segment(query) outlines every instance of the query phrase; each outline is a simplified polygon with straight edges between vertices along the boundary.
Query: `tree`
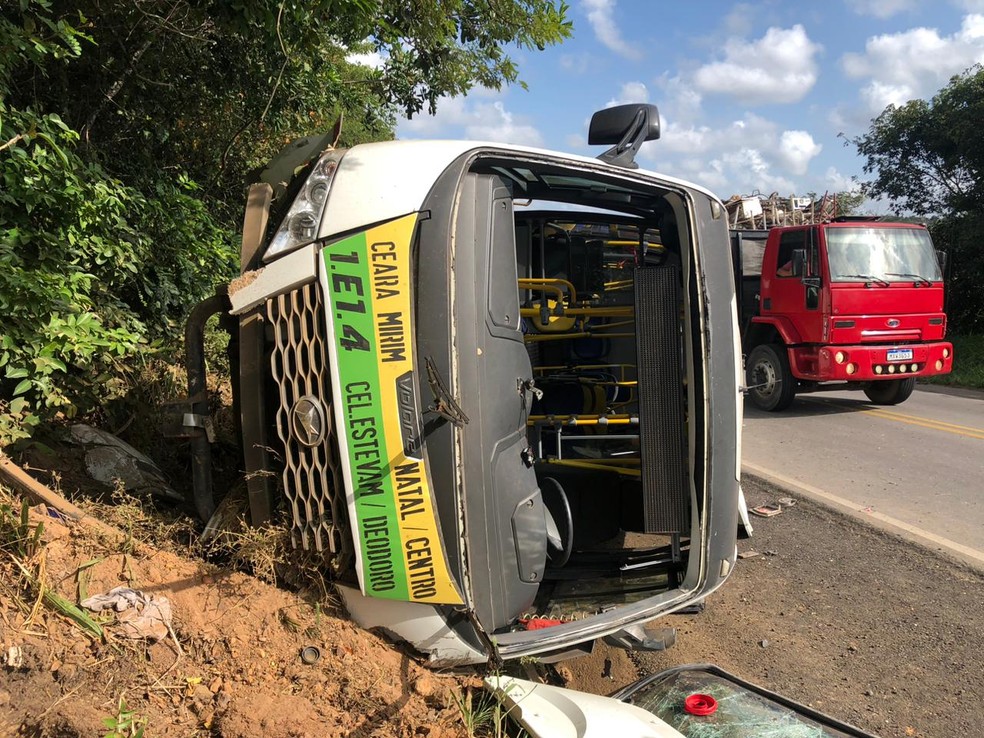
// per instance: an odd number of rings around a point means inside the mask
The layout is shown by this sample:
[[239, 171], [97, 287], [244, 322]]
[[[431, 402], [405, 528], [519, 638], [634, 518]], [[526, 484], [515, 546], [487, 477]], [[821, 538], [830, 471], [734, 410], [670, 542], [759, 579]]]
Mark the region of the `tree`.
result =
[[980, 246], [980, 233], [984, 223], [984, 116], [984, 67], [978, 65], [955, 77], [929, 101], [913, 100], [900, 107], [889, 106], [873, 122], [868, 132], [852, 141], [865, 159], [864, 172], [874, 177], [863, 186], [867, 196], [886, 198], [897, 213], [907, 212], [931, 218], [930, 228], [937, 247], [947, 253], [948, 296], [947, 309], [950, 329], [958, 333], [970, 333], [984, 330], [984, 309], [979, 298], [984, 285], [984, 251]]
[[[222, 217], [235, 227], [240, 213], [244, 178], [295, 137], [328, 129], [341, 112], [350, 123], [343, 130], [343, 145], [392, 137], [396, 113], [410, 115], [435, 108], [441, 96], [463, 94], [476, 85], [494, 88], [518, 81], [518, 69], [505, 49], [509, 43], [521, 48], [539, 48], [562, 41], [570, 32], [566, 5], [545, 0], [319, 0], [301, 3], [284, 0], [135, 0], [119, 3], [90, 0], [62, 0], [55, 6], [46, 4], [46, 23], [78, 24], [91, 41], [70, 65], [50, 57], [22, 65], [10, 74], [10, 100], [14, 106], [57, 111], [69, 127], [79, 132], [88, 156], [128, 183], [156, 180], [161, 171], [185, 173], [219, 204]], [[374, 53], [378, 66], [354, 63], [352, 52]]]
[[864, 172], [875, 177], [865, 184], [865, 195], [887, 199], [898, 211], [908, 211], [918, 215], [945, 215], [984, 211], [984, 128], [979, 124], [984, 118], [984, 69], [979, 65], [954, 78], [929, 101], [913, 100], [901, 106], [889, 106], [873, 121], [869, 131], [851, 141], [865, 160]]
[[[0, 2], [0, 313], [0, 445], [24, 436], [44, 418], [90, 412], [126, 389], [127, 370], [150, 352], [174, 340], [187, 310], [236, 269], [236, 236], [247, 176], [294, 137], [326, 131], [341, 112], [346, 116], [342, 145], [392, 137], [396, 113], [410, 115], [435, 107], [441, 96], [462, 94], [475, 85], [495, 87], [519, 81], [518, 70], [505, 48], [543, 48], [570, 35], [566, 4], [547, 0], [194, 0], [58, 0]], [[379, 65], [356, 64], [354, 52], [376, 53]]]

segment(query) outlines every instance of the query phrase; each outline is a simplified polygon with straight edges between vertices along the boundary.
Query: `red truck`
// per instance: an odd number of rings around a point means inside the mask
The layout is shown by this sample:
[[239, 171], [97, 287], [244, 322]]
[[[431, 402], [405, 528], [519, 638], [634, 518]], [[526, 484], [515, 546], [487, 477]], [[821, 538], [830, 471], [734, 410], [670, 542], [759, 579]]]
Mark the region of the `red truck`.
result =
[[874, 404], [895, 405], [909, 398], [918, 377], [950, 373], [953, 359], [952, 343], [945, 341], [946, 321], [941, 260], [924, 225], [881, 221], [876, 218], [847, 216], [818, 223], [758, 230], [732, 230], [732, 254], [735, 266], [739, 321], [746, 371], [747, 394], [756, 407], [769, 411], [781, 411], [791, 404], [796, 394], [829, 389], [861, 389]]

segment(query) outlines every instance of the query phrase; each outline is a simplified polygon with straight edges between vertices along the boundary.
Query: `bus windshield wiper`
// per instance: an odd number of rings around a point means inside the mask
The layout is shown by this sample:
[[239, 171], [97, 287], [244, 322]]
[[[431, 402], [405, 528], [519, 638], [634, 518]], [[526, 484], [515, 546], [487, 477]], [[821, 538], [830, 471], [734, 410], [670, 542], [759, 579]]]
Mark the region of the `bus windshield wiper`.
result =
[[886, 276], [894, 276], [911, 278], [915, 280], [916, 284], [923, 283], [928, 287], [932, 287], [932, 281], [926, 277], [913, 273], [886, 273]]
[[876, 283], [885, 287], [890, 287], [890, 282], [882, 278], [873, 275], [863, 274], [841, 274], [836, 276], [837, 279], [844, 278], [857, 278], [869, 283]]
[[435, 402], [426, 408], [425, 412], [433, 412], [447, 420], [459, 428], [470, 420], [448, 390], [434, 361], [429, 357], [425, 357], [425, 364], [428, 381]]

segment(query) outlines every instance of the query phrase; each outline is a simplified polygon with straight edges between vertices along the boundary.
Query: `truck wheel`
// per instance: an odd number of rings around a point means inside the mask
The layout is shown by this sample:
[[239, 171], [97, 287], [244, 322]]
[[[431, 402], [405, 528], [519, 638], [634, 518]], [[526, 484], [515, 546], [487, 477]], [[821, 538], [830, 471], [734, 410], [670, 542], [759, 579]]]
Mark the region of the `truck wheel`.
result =
[[864, 393], [873, 404], [882, 405], [896, 405], [909, 398], [915, 388], [915, 376], [903, 379], [881, 380], [872, 382], [864, 388]]
[[791, 372], [785, 348], [781, 345], [767, 344], [756, 346], [751, 352], [748, 358], [746, 372], [746, 384], [748, 388], [748, 395], [756, 407], [766, 411], [775, 412], [788, 408], [794, 399], [796, 391], [796, 381]]

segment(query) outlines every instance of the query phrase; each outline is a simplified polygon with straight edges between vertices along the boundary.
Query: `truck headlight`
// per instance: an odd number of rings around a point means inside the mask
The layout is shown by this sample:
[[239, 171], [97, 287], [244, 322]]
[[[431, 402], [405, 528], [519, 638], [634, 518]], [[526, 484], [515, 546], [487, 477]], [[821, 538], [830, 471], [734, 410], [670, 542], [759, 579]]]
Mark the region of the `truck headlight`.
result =
[[268, 261], [316, 240], [318, 231], [340, 156], [342, 152], [333, 150], [323, 153], [311, 171], [287, 212], [264, 254], [264, 261]]

